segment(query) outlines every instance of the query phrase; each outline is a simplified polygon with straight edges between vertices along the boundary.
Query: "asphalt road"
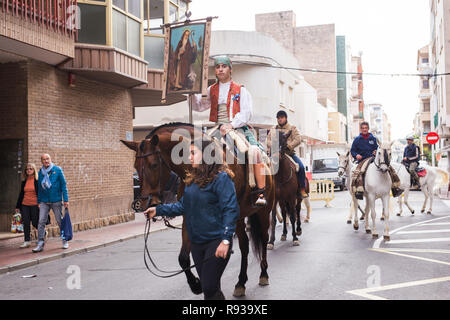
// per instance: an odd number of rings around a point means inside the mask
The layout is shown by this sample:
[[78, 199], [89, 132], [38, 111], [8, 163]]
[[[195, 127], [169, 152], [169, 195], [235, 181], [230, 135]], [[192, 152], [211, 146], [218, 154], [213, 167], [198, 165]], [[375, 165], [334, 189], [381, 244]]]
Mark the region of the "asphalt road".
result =
[[[268, 254], [270, 285], [265, 287], [258, 286], [259, 263], [251, 252], [249, 259], [247, 290], [245, 298], [235, 299], [232, 294], [240, 268], [240, 253], [236, 239], [233, 254], [222, 278], [222, 289], [227, 299], [235, 300], [332, 299], [350, 300], [355, 299], [450, 299], [450, 204], [435, 199], [432, 215], [418, 213], [412, 215], [404, 210], [403, 217], [397, 217], [394, 210], [390, 218], [391, 241], [387, 243], [382, 240], [383, 222], [377, 218], [377, 228], [381, 237], [377, 240], [365, 232], [363, 222], [357, 232], [346, 222], [349, 210], [349, 197], [347, 192], [336, 192], [336, 197], [332, 202], [332, 208], [325, 208], [323, 202], [314, 202], [310, 224], [303, 223], [303, 234], [300, 238], [300, 246], [292, 247], [292, 238], [289, 233], [287, 242], [280, 242], [281, 226], [277, 226], [275, 249]], [[143, 260], [143, 237], [135, 239], [82, 254], [72, 256], [6, 274], [0, 276], [0, 299], [105, 299], [200, 300], [204, 297], [191, 292], [183, 275], [167, 279], [159, 279], [146, 271]], [[150, 234], [150, 251], [161, 269], [178, 270], [178, 253], [181, 241], [180, 230], [167, 230]], [[422, 193], [413, 191], [409, 200], [419, 213], [423, 199]], [[379, 199], [377, 203], [378, 215], [381, 211]], [[23, 278], [24, 275], [37, 275], [32, 278]], [[393, 209], [398, 207], [393, 200]]]

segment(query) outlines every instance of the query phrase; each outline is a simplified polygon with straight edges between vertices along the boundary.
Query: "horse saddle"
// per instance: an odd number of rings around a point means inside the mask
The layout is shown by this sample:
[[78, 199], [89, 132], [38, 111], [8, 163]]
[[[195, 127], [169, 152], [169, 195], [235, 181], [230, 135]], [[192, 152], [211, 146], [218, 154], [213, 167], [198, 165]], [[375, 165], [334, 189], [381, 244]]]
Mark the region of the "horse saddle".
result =
[[419, 177], [425, 177], [427, 173], [426, 169], [422, 167], [417, 167], [415, 170]]

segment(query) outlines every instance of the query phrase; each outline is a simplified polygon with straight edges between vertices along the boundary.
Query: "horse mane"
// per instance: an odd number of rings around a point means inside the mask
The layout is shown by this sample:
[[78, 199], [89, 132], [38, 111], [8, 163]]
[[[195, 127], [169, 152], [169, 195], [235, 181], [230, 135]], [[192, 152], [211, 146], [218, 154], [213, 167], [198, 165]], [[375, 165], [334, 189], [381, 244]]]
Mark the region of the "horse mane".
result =
[[189, 123], [177, 122], [171, 122], [159, 126], [152, 129], [150, 133], [144, 138], [146, 139], [150, 139], [155, 133], [157, 131], [164, 128], [171, 127], [181, 127], [183, 126], [194, 127], [194, 125]]

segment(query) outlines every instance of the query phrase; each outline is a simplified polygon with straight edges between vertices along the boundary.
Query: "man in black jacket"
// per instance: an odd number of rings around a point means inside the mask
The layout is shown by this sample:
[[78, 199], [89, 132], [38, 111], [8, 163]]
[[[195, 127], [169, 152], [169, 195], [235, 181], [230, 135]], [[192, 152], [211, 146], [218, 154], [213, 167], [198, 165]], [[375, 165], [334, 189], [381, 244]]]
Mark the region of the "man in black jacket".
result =
[[420, 154], [419, 147], [415, 144], [414, 143], [414, 137], [410, 135], [410, 136], [407, 137], [407, 141], [408, 145], [405, 147], [404, 154], [403, 162], [409, 167], [409, 171], [414, 180], [417, 184], [419, 187], [420, 185], [419, 180], [419, 176], [417, 175], [416, 168], [418, 167], [419, 163], [419, 158]]

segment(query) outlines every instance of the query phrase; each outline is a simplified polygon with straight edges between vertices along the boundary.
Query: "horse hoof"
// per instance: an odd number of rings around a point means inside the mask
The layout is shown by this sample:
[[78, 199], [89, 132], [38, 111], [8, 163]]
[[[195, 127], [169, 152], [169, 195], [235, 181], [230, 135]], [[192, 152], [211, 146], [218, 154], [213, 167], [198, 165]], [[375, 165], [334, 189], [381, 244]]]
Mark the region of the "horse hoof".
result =
[[371, 230], [370, 229], [366, 229], [366, 234], [371, 234]]
[[300, 244], [299, 240], [295, 240], [294, 242], [293, 240], [293, 246], [299, 246]]
[[410, 212], [412, 213], [410, 214], [413, 214], [414, 216], [415, 212], [414, 210]]
[[274, 245], [272, 244], [268, 244], [267, 246], [267, 250], [273, 250], [274, 249]]
[[286, 236], [284, 235], [282, 235], [280, 240], [282, 241], [286, 241]]
[[372, 234], [372, 238], [374, 239], [378, 239], [379, 235], [378, 237], [378, 234]]
[[259, 285], [261, 286], [265, 286], [269, 285], [269, 279], [266, 277], [260, 277], [259, 281]]
[[305, 223], [309, 223], [309, 219], [307, 217], [304, 221]]
[[388, 235], [384, 235], [384, 240], [386, 241], [390, 241], [390, 236]]
[[382, 217], [381, 216], [380, 221], [384, 221], [385, 219], [386, 218]]
[[362, 216], [361, 215], [360, 220], [364, 220], [364, 216]]
[[347, 224], [351, 224], [353, 222], [351, 220], [347, 220]]
[[233, 296], [236, 297], [241, 297], [245, 296], [245, 287], [235, 287], [235, 289], [233, 293]]
[[302, 230], [300, 230], [296, 232], [297, 237], [298, 236], [301, 236], [302, 234]]
[[359, 225], [353, 225], [354, 229], [355, 230], [359, 230]]
[[424, 213], [426, 211], [423, 209], [422, 208], [421, 213]]
[[431, 215], [431, 211], [427, 211], [427, 214]]
[[397, 216], [401, 216], [401, 213], [397, 213]]

